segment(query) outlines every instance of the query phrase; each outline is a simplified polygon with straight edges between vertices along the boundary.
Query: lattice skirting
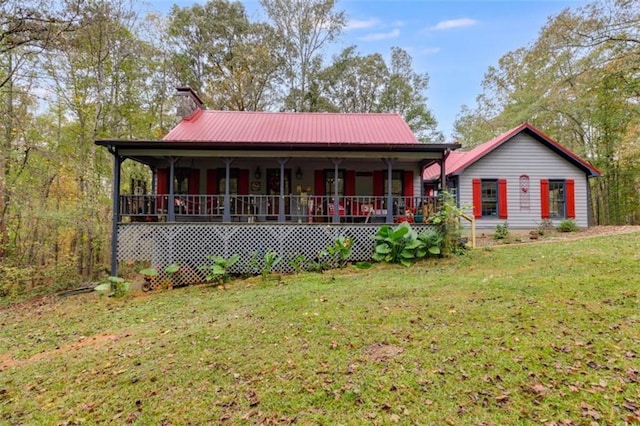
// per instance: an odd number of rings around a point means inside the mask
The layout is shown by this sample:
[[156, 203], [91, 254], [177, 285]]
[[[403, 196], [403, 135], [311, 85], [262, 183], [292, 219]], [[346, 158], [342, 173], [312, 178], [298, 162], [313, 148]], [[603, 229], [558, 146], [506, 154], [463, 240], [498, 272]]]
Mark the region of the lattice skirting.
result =
[[[181, 284], [203, 282], [206, 274], [201, 267], [212, 264], [206, 255], [219, 255], [226, 259], [236, 254], [240, 254], [240, 259], [229, 271], [234, 274], [260, 273], [264, 267], [265, 253], [274, 252], [283, 259], [274, 267], [274, 272], [293, 272], [296, 258], [301, 264], [301, 269], [310, 269], [319, 260], [319, 253], [335, 242], [339, 236], [348, 236], [353, 240], [351, 262], [370, 260], [374, 249], [373, 237], [381, 225], [377, 224], [246, 224], [194, 223], [124, 223], [118, 225], [117, 246], [117, 261], [122, 262], [140, 262], [143, 267], [155, 267], [162, 276], [165, 266], [176, 263], [181, 267], [177, 277]], [[429, 229], [429, 225], [412, 224], [412, 228], [419, 232]]]

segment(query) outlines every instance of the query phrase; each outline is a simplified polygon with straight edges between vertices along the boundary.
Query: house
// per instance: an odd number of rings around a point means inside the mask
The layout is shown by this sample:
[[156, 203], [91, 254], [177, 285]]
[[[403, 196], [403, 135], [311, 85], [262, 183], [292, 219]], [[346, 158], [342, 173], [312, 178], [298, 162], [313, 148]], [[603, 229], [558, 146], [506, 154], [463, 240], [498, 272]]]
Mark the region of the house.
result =
[[[422, 194], [422, 171], [436, 162], [443, 167], [445, 159], [459, 144], [421, 144], [399, 114], [356, 114], [216, 111], [206, 110], [197, 95], [187, 87], [179, 90], [188, 107], [180, 107], [184, 118], [161, 140], [97, 140], [96, 144], [107, 148], [114, 157], [113, 179], [112, 274], [117, 274], [118, 262], [140, 262], [159, 267], [175, 262], [190, 267], [190, 280], [198, 280], [197, 270], [211, 253], [227, 257], [240, 253], [239, 270], [246, 271], [268, 251], [274, 251], [284, 258], [283, 266], [294, 258], [312, 260], [339, 236], [348, 235], [355, 239], [352, 260], [369, 260], [373, 249], [372, 237], [381, 223], [393, 223], [422, 204], [433, 202]], [[148, 166], [150, 176], [147, 182], [132, 182], [128, 189], [121, 183], [121, 166], [124, 160], [137, 162]]]
[[[558, 143], [529, 123], [525, 123], [467, 152], [453, 151], [445, 161], [446, 178], [449, 191], [455, 194], [459, 205], [471, 207], [477, 229], [489, 229], [508, 221], [509, 228], [534, 229], [549, 220], [554, 226], [566, 219], [573, 219], [579, 227], [589, 227], [589, 178], [601, 176], [600, 171], [588, 162]], [[441, 166], [434, 164], [423, 171], [425, 194], [431, 193], [440, 180]]]

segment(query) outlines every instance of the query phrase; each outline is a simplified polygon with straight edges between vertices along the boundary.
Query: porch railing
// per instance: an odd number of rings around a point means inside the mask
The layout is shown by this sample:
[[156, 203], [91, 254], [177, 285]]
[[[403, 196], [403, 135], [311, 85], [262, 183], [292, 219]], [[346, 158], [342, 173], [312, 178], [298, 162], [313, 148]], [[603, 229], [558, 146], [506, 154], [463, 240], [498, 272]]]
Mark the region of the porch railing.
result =
[[[386, 223], [391, 216], [393, 222], [407, 221], [422, 223], [437, 210], [437, 197], [416, 197], [394, 196], [390, 205], [387, 196], [341, 196], [336, 200], [331, 196], [287, 195], [283, 197], [276, 195], [229, 195], [229, 217], [232, 222], [285, 222], [312, 223], [316, 222], [375, 223]], [[224, 195], [174, 195], [173, 206], [169, 206], [169, 195], [120, 195], [120, 216], [135, 222], [151, 221], [168, 221], [170, 207], [177, 222], [222, 222], [224, 217]], [[281, 210], [280, 202], [284, 204]]]

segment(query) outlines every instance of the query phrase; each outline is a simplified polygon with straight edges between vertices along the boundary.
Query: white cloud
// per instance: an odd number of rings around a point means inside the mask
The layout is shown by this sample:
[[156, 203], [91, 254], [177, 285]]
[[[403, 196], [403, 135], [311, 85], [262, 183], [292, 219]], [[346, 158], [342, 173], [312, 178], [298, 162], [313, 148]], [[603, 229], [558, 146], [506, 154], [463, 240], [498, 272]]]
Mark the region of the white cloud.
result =
[[429, 29], [432, 30], [446, 30], [456, 28], [460, 28], [473, 26], [477, 24], [476, 20], [469, 18], [461, 18], [457, 19], [449, 20], [442, 21]]
[[396, 28], [389, 32], [385, 33], [375, 33], [364, 36], [359, 38], [360, 41], [366, 41], [364, 42], [373, 41], [377, 41], [389, 39], [393, 38], [397, 38], [400, 34], [400, 30]]
[[351, 30], [366, 29], [374, 27], [380, 24], [379, 19], [375, 18], [371, 18], [366, 20], [350, 20], [347, 24], [345, 28], [347, 30]]

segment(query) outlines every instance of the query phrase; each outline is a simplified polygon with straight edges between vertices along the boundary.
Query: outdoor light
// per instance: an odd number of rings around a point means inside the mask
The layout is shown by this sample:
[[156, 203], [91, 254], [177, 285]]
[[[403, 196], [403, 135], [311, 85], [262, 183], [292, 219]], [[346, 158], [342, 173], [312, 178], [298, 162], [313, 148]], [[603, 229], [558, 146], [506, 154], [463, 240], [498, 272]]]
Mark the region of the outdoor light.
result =
[[303, 175], [302, 171], [300, 167], [298, 167], [296, 171], [296, 178], [299, 180], [301, 180]]
[[259, 167], [260, 166], [257, 166], [255, 171], [254, 175], [256, 179], [260, 179], [261, 175], [261, 171]]

